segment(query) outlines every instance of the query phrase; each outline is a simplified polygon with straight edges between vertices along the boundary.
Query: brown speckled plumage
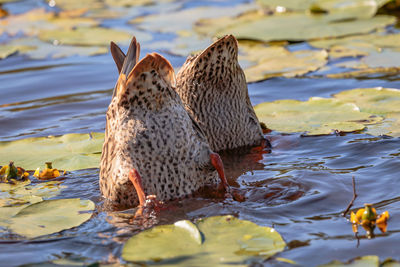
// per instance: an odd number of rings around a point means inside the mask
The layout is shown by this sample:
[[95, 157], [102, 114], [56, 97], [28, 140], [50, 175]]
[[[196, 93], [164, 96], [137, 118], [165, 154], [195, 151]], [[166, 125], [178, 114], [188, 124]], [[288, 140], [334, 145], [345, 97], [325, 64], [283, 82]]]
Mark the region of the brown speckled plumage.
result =
[[157, 196], [158, 200], [165, 201], [189, 195], [206, 184], [215, 184], [218, 180], [217, 172], [210, 162], [210, 156], [211, 150], [201, 130], [186, 112], [180, 99], [174, 88], [175, 81], [174, 70], [168, 61], [157, 53], [149, 54], [136, 64], [139, 52], [138, 45], [133, 39], [123, 64], [119, 61], [124, 58], [123, 52], [115, 48], [113, 56], [118, 68], [121, 72], [110, 104], [107, 113], [106, 131], [101, 160], [100, 171], [100, 189], [104, 196], [120, 205], [130, 207], [138, 205], [138, 198], [134, 187], [127, 176], [133, 167], [139, 172], [146, 195], [153, 194]]
[[181, 98], [189, 114], [193, 117], [203, 130], [212, 150], [217, 151], [245, 146], [259, 145], [264, 140], [261, 128], [249, 98], [247, 85], [244, 73], [238, 62], [238, 44], [236, 39], [231, 34], [220, 39], [211, 45], [198, 55], [193, 57], [189, 57], [177, 75], [177, 91]]

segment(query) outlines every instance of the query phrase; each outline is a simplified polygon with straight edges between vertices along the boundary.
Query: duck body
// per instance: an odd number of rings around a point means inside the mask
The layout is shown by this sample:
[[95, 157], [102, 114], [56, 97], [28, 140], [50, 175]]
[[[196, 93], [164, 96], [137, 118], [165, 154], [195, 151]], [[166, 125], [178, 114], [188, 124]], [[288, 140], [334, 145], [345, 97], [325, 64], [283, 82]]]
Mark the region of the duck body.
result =
[[158, 200], [165, 201], [183, 197], [191, 194], [207, 184], [216, 184], [218, 180], [218, 174], [210, 159], [212, 152], [202, 131], [189, 116], [173, 86], [175, 82], [174, 70], [166, 59], [155, 53], [148, 55], [136, 64], [126, 60], [134, 60], [129, 51], [136, 49], [131, 46], [123, 65], [117, 63], [118, 68], [121, 72], [107, 114], [106, 133], [102, 153], [100, 171], [100, 188], [103, 196], [119, 205], [131, 207], [141, 204], [139, 193], [129, 174], [133, 168], [141, 176], [141, 184], [145, 195], [156, 195]]
[[233, 149], [244, 146], [252, 146], [259, 145], [266, 141], [263, 135], [260, 125], [250, 101], [245, 75], [238, 62], [238, 44], [236, 39], [231, 34], [220, 39], [211, 45], [198, 55], [188, 58], [183, 66], [177, 74], [177, 91], [181, 98], [188, 112], [200, 126], [204, 131], [211, 148], [215, 151]]

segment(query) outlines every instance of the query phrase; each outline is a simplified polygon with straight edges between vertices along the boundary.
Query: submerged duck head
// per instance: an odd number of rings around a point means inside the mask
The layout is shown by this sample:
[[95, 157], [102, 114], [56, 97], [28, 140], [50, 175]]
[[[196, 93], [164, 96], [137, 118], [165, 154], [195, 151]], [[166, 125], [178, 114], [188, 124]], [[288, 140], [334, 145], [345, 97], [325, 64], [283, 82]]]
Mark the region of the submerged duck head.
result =
[[[163, 57], [156, 53], [149, 54], [139, 61], [140, 46], [133, 37], [126, 57], [116, 44], [111, 45], [112, 54], [120, 74], [106, 116], [105, 140], [102, 152], [100, 171], [100, 186], [102, 194], [107, 198], [120, 205], [132, 207], [142, 202], [140, 195], [156, 195], [158, 200], [165, 201], [185, 196], [190, 194], [207, 184], [213, 184], [217, 182], [218, 174], [212, 160], [215, 155], [211, 150], [202, 131], [187, 113], [174, 87], [175, 83], [174, 71], [170, 63]], [[140, 178], [138, 184], [136, 178]]]
[[260, 145], [265, 140], [263, 136], [261, 128], [249, 98], [246, 80], [244, 73], [238, 62], [238, 43], [236, 39], [233, 35], [228, 35], [215, 42], [199, 54], [188, 58], [183, 66], [177, 74], [177, 91], [185, 105], [185, 107], [204, 131], [211, 148], [216, 151], [236, 148], [246, 146]]

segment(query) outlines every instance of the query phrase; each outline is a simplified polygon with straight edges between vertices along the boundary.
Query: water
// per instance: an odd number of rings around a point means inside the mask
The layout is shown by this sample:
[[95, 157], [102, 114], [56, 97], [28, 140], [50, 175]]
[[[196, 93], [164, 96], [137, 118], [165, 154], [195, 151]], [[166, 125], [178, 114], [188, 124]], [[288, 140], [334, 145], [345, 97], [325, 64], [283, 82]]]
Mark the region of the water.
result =
[[[390, 257], [399, 260], [400, 220], [399, 196], [400, 150], [400, 138], [374, 137], [361, 133], [312, 137], [303, 137], [297, 134], [285, 135], [273, 132], [267, 135], [273, 146], [271, 153], [249, 153], [245, 155], [225, 155], [224, 160], [229, 183], [246, 196], [246, 201], [241, 203], [233, 201], [196, 197], [170, 203], [171, 211], [160, 213], [159, 223], [171, 223], [177, 220], [224, 214], [233, 214], [261, 225], [274, 226], [288, 244], [287, 248], [277, 256], [290, 259], [304, 266], [313, 266], [326, 263], [336, 259], [343, 261], [359, 256], [372, 254], [379, 256], [381, 260]], [[0, 61], [0, 140], [14, 140], [28, 137], [104, 131], [105, 114], [117, 76], [117, 71], [110, 54], [90, 57], [72, 57], [61, 59], [32, 60], [25, 57], [16, 55]], [[98, 205], [94, 217], [79, 227], [32, 241], [0, 233], [0, 266], [6, 266], [39, 263], [57, 259], [79, 260], [88, 264], [99, 261], [112, 263], [123, 262], [120, 257], [123, 243], [140, 229], [127, 223], [127, 219], [115, 212], [105, 211], [98, 187], [98, 168], [72, 172], [69, 178], [62, 183], [67, 186], [58, 197], [63, 198], [77, 197], [90, 199]], [[400, 88], [400, 81], [393, 79], [315, 79], [307, 78], [295, 79], [275, 78], [263, 82], [250, 84], [249, 93], [253, 104], [285, 98], [305, 100], [313, 96], [328, 97], [343, 90], [378, 86], [394, 88]], [[365, 202], [373, 203], [379, 213], [388, 210], [391, 216], [386, 234], [377, 233], [376, 238], [369, 240], [362, 236], [358, 245], [348, 221], [341, 216], [352, 197], [352, 184], [351, 180], [354, 175], [358, 194], [354, 208], [361, 208]], [[166, 54], [166, 58], [176, 67], [181, 66], [185, 58]], [[7, 4], [16, 12], [25, 11], [21, 4]], [[284, 264], [272, 259], [260, 263], [266, 266]], [[40, 5], [33, 1], [23, 1], [34, 6]], [[170, 38], [162, 35], [155, 34], [155, 38]], [[109, 24], [118, 25], [118, 20], [114, 20]], [[187, 0], [186, 6], [195, 5]], [[143, 47], [143, 54], [150, 52]], [[206, 3], [215, 4], [214, 0]]]

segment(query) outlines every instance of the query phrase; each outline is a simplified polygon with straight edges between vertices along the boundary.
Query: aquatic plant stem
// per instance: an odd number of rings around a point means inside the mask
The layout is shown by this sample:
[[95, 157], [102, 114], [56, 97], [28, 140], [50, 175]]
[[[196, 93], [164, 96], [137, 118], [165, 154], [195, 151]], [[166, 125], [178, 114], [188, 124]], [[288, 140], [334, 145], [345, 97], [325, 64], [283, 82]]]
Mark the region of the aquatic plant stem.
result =
[[344, 218], [349, 211], [358, 195], [357, 196], [355, 185], [355, 179], [353, 175], [352, 179], [353, 193], [353, 197], [351, 201], [344, 212], [343, 211], [342, 215]]

